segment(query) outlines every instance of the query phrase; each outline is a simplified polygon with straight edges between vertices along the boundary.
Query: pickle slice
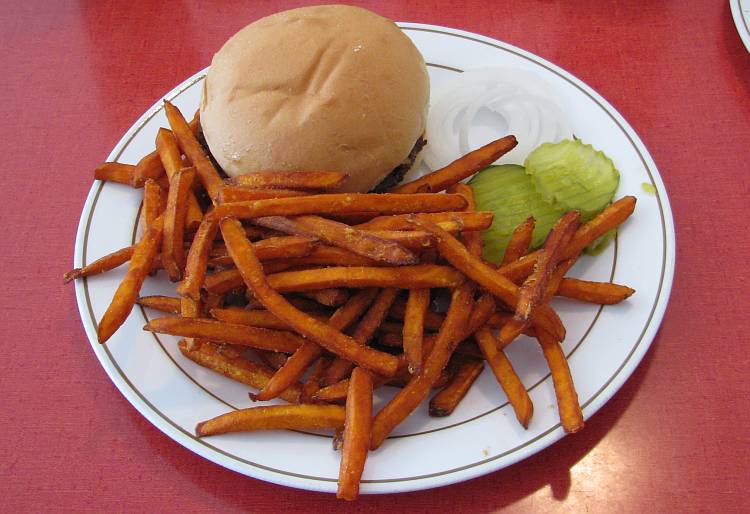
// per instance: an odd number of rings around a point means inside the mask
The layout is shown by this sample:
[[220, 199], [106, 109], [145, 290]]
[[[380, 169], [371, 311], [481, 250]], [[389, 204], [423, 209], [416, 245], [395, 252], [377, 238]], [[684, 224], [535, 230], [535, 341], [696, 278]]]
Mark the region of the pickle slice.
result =
[[514, 229], [529, 216], [535, 216], [536, 223], [531, 246], [536, 247], [541, 245], [554, 224], [565, 212], [545, 201], [535, 189], [523, 166], [508, 164], [491, 166], [475, 175], [470, 182], [474, 192], [478, 210], [494, 212], [493, 225], [483, 232], [484, 245], [483, 258], [491, 262], [500, 262]]
[[611, 159], [602, 152], [578, 140], [564, 140], [558, 143], [544, 143], [529, 154], [524, 163], [526, 171], [538, 193], [548, 202], [553, 204], [562, 211], [579, 210], [583, 221], [591, 219], [610, 203], [619, 183], [619, 173]]

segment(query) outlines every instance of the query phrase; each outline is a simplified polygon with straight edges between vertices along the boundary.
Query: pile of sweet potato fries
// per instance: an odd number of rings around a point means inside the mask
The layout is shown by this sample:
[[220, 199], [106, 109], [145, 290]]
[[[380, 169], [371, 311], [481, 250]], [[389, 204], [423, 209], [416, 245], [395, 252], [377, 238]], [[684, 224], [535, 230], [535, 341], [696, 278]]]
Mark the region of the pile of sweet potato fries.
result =
[[[382, 194], [335, 193], [347, 176], [332, 171], [255, 172], [229, 180], [221, 177], [198, 138], [198, 118], [189, 123], [168, 101], [164, 104], [171, 129], [159, 129], [155, 150], [136, 165], [105, 163], [96, 170], [95, 178], [143, 188], [142, 231], [138, 242], [65, 274], [65, 281], [96, 275], [128, 262], [128, 269], [98, 327], [99, 343], [105, 343], [127, 318], [136, 303], [168, 315], [148, 321], [145, 330], [182, 337], [178, 346], [185, 358], [254, 388], [250, 398], [260, 402], [280, 398], [290, 403], [237, 410], [197, 424], [198, 437], [263, 429], [336, 429], [335, 442], [343, 441], [338, 496], [350, 500], [356, 498], [368, 451], [377, 449], [394, 429], [437, 388], [429, 403], [430, 416], [450, 416], [487, 363], [509, 400], [521, 425], [527, 427], [534, 411], [529, 395], [503, 350], [522, 333], [537, 339], [552, 373], [562, 426], [570, 433], [583, 427], [583, 418], [566, 359], [560, 347], [566, 329], [548, 301], [556, 295], [596, 304], [617, 304], [635, 291], [622, 285], [584, 281], [564, 276], [587, 245], [624, 222], [635, 209], [635, 197], [623, 197], [584, 225], [576, 211], [565, 214], [554, 227], [542, 248], [529, 252], [534, 223], [532, 217], [517, 228], [499, 267], [481, 260], [482, 230], [491, 226], [492, 213], [476, 212], [471, 188], [460, 182], [490, 164], [517, 145], [513, 135], [499, 139], [428, 175]], [[178, 297], [138, 297], [145, 278], [161, 268], [177, 286]], [[387, 384], [401, 390], [373, 417], [373, 389]], [[445, 313], [433, 310], [435, 290], [449, 291], [450, 305]]]

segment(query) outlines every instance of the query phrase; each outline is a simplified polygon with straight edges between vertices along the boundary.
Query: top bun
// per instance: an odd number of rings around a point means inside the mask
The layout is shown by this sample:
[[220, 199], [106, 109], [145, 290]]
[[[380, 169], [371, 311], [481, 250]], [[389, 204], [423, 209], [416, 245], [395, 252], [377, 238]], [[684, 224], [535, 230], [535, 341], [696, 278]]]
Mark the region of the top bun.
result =
[[228, 175], [233, 176], [258, 171], [307, 169], [346, 172], [349, 176], [340, 191], [369, 191], [405, 160], [424, 131], [429, 94], [429, 80], [422, 56], [408, 37], [391, 21], [364, 9], [340, 5], [328, 5], [294, 9], [274, 14], [250, 24], [229, 39], [214, 57], [205, 81], [200, 116], [203, 134], [213, 156]]

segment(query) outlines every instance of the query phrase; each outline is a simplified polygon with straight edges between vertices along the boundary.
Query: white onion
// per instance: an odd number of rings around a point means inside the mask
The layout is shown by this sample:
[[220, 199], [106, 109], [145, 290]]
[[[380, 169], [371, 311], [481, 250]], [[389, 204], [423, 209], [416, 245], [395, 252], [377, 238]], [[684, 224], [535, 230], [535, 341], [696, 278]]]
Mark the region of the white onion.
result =
[[[495, 139], [512, 133], [518, 140], [518, 146], [496, 162], [522, 164], [528, 154], [542, 143], [572, 138], [572, 129], [553, 87], [531, 71], [508, 68], [490, 68], [467, 71], [444, 83], [431, 106], [426, 131], [428, 143], [424, 153], [424, 161], [432, 170], [440, 168], [472, 150]], [[492, 127], [491, 134], [476, 135], [477, 119], [482, 109], [486, 109], [501, 119], [498, 127]]]

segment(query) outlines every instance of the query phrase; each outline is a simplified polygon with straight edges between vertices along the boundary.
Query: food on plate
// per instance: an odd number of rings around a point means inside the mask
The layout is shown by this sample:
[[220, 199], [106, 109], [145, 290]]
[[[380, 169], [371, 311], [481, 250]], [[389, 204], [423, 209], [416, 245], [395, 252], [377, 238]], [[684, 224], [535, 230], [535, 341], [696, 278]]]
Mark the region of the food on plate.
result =
[[342, 451], [337, 498], [354, 501], [358, 495], [361, 476], [363, 472], [369, 448], [371, 428], [373, 381], [369, 372], [361, 368], [355, 368], [351, 374], [346, 401]]
[[115, 292], [112, 302], [107, 309], [98, 325], [97, 334], [100, 343], [105, 343], [124, 322], [129, 315], [136, 301], [141, 287], [146, 277], [152, 269], [152, 264], [158, 252], [163, 226], [163, 220], [160, 215], [147, 229], [133, 250], [125, 276]]
[[[152, 295], [138, 298], [137, 303], [143, 307], [145, 307], [159, 311], [174, 314], [180, 314], [181, 310], [181, 300], [182, 299], [159, 295]], [[268, 327], [272, 329], [276, 327]]]
[[504, 265], [509, 264], [527, 254], [532, 241], [533, 234], [536, 222], [534, 216], [530, 216], [515, 228], [512, 232], [504, 251], [500, 265]]
[[619, 173], [611, 159], [602, 152], [576, 139], [561, 141], [557, 143], [544, 143], [529, 154], [524, 162], [525, 171], [530, 177], [536, 191], [549, 203], [562, 210], [579, 210], [583, 220], [587, 221], [600, 212], [610, 203], [619, 183]]
[[454, 410], [458, 404], [468, 392], [472, 385], [482, 372], [484, 368], [484, 364], [481, 360], [466, 358], [459, 358], [456, 363], [456, 371], [449, 383], [444, 386], [437, 394], [432, 397], [429, 404], [429, 415], [435, 417], [442, 417], [449, 416]]
[[253, 22], [228, 40], [215, 55], [205, 81], [200, 116], [203, 134], [211, 153], [225, 173], [232, 176], [267, 170], [293, 170], [307, 169], [338, 171], [349, 175], [339, 191], [364, 192], [377, 188], [386, 189], [398, 183], [414, 163], [423, 144], [429, 95], [429, 80], [423, 57], [408, 37], [391, 21], [361, 8], [339, 5], [324, 5], [284, 11]]
[[[479, 209], [492, 211], [495, 215], [493, 223], [484, 236], [487, 241], [483, 257], [493, 262], [500, 262], [513, 235], [513, 230], [525, 217], [532, 216], [535, 223], [531, 245], [535, 249], [544, 241], [555, 222], [568, 210], [580, 211], [582, 221], [588, 221], [607, 207], [611, 201], [619, 183], [619, 173], [611, 161], [604, 153], [584, 144], [579, 140], [564, 140], [557, 143], [544, 143], [529, 154], [524, 166], [512, 165], [491, 166], [475, 176], [470, 183], [475, 189]], [[614, 234], [609, 231], [590, 243], [590, 253], [599, 253]]]
[[426, 147], [424, 160], [431, 169], [443, 168], [459, 155], [464, 155], [474, 148], [506, 134], [515, 134], [520, 144], [497, 160], [497, 164], [522, 164], [529, 153], [541, 143], [554, 142], [573, 138], [571, 123], [566, 114], [563, 100], [554, 88], [538, 75], [530, 71], [514, 68], [497, 67], [467, 70], [439, 83], [432, 100], [428, 119], [427, 132], [430, 142]]
[[488, 327], [483, 327], [476, 332], [475, 339], [485, 359], [493, 374], [505, 393], [514, 411], [519, 422], [523, 427], [527, 428], [533, 414], [533, 404], [524, 385], [516, 373], [510, 361], [502, 350], [498, 349], [495, 338]]
[[254, 407], [233, 411], [204, 422], [199, 423], [196, 427], [195, 432], [200, 437], [216, 435], [232, 432], [259, 430], [286, 429], [312, 429], [335, 428], [343, 426], [345, 419], [345, 409], [339, 406], [326, 405], [299, 404], [301, 405], [281, 405]]
[[562, 216], [563, 212], [545, 201], [535, 190], [523, 167], [518, 165], [505, 164], [486, 168], [471, 179], [470, 184], [474, 191], [478, 209], [482, 211], [491, 211], [494, 215], [493, 224], [483, 234], [485, 242], [483, 256], [486, 260], [496, 263], [500, 262], [516, 228], [530, 216], [534, 218], [533, 236], [531, 242], [531, 248], [535, 248], [542, 244], [547, 234], [557, 220]]
[[580, 223], [580, 213], [576, 211], [568, 211], [553, 227], [538, 257], [534, 271], [524, 282], [519, 291], [519, 297], [515, 313], [516, 318], [528, 320], [532, 312], [542, 299], [547, 287], [550, 277], [562, 259], [562, 255], [566, 250], [574, 234]]
[[346, 181], [347, 175], [336, 172], [314, 171], [277, 171], [267, 170], [262, 173], [248, 173], [236, 176], [227, 182], [249, 188], [265, 188], [315, 190], [336, 190]]
[[219, 342], [251, 347], [285, 353], [293, 353], [304, 343], [303, 339], [294, 333], [225, 322], [209, 319], [174, 316], [151, 319], [144, 327], [144, 330], [183, 337], [198, 338]]
[[164, 212], [164, 219], [162, 249], [161, 256], [162, 264], [172, 282], [177, 282], [182, 278], [183, 262], [185, 258], [183, 241], [184, 237], [184, 227], [189, 205], [188, 201], [192, 193], [191, 189], [195, 173], [194, 168], [184, 168], [175, 172], [170, 179], [170, 185]]
[[571, 433], [579, 431], [584, 425], [583, 416], [568, 364], [560, 345], [545, 330], [538, 330], [536, 336], [542, 348], [544, 356], [550, 369], [558, 405], [562, 425], [566, 432]]
[[216, 202], [221, 187], [223, 182], [218, 172], [211, 162], [205, 150], [196, 137], [195, 131], [187, 122], [180, 111], [173, 105], [169, 101], [164, 101], [164, 108], [173, 133], [182, 151], [192, 164], [199, 180], [203, 186], [212, 202]]
[[[65, 280], [85, 279], [129, 262], [127, 271], [98, 327], [98, 340], [105, 344], [125, 320], [135, 304], [167, 314], [147, 321], [144, 330], [176, 336], [179, 352], [191, 362], [251, 387], [251, 401], [283, 400], [293, 405], [262, 405], [223, 414], [196, 425], [197, 437], [266, 429], [335, 429], [341, 452], [338, 497], [356, 499], [369, 450], [379, 448], [393, 431], [432, 394], [427, 411], [431, 416], [448, 416], [458, 409], [482, 371], [486, 361], [524, 429], [532, 422], [533, 404], [504, 349], [522, 334], [537, 339], [552, 375], [562, 428], [571, 433], [583, 427], [583, 414], [561, 345], [567, 330], [550, 302], [555, 295], [604, 306], [622, 302], [635, 292], [625, 285], [581, 280], [566, 276], [585, 248], [620, 226], [634, 211], [635, 199], [629, 196], [610, 204], [619, 175], [606, 157], [576, 140], [542, 146], [528, 155], [526, 166], [492, 164], [518, 150], [517, 137], [507, 134], [471, 151], [464, 151], [417, 180], [398, 185], [422, 147], [429, 87], [423, 61], [411, 42], [389, 21], [354, 7], [324, 6], [294, 10], [262, 19], [244, 29], [219, 51], [206, 81], [200, 113], [189, 124], [176, 105], [164, 102], [169, 127], [158, 131], [154, 151], [132, 166], [108, 162], [96, 169], [95, 177], [144, 190], [141, 234], [136, 243], [65, 274]], [[155, 295], [139, 297], [145, 278], [162, 270], [176, 284], [176, 296]], [[482, 98], [498, 111], [515, 112], [504, 101], [532, 102], [538, 97], [515, 92], [501, 97], [484, 80]], [[373, 394], [384, 385], [398, 390], [373, 416]], [[439, 312], [433, 299], [446, 291], [451, 303]], [[579, 181], [569, 188], [565, 178], [586, 164]], [[522, 131], [537, 144], [549, 134], [546, 128], [538, 134]], [[467, 118], [475, 116], [478, 104], [470, 103]], [[553, 140], [558, 141], [562, 124], [557, 124]], [[386, 79], [388, 87], [372, 87]]]
[[331, 245], [349, 250], [356, 254], [378, 261], [394, 265], [402, 265], [415, 264], [419, 261], [413, 253], [396, 242], [350, 227], [349, 225], [317, 216], [307, 215], [291, 219], [280, 216], [263, 217], [254, 219], [254, 223], [267, 228], [294, 235], [311, 237], [325, 242]]
[[227, 248], [241, 273], [245, 283], [264, 307], [289, 325], [298, 333], [334, 353], [382, 375], [389, 376], [394, 375], [398, 363], [395, 357], [360, 345], [352, 339], [329, 325], [318, 320], [297, 309], [271, 286], [239, 221], [235, 219], [225, 218], [220, 224]]
[[404, 314], [403, 333], [403, 351], [408, 363], [410, 373], [414, 374], [421, 369], [423, 357], [423, 352], [424, 320], [430, 301], [430, 289], [410, 289], [408, 292], [408, 298]]
[[468, 153], [435, 172], [426, 175], [412, 182], [394, 187], [389, 192], [396, 193], [416, 193], [421, 191], [432, 192], [440, 192], [483, 169], [494, 162], [517, 145], [516, 136], [510, 135], [489, 143], [480, 148]]

